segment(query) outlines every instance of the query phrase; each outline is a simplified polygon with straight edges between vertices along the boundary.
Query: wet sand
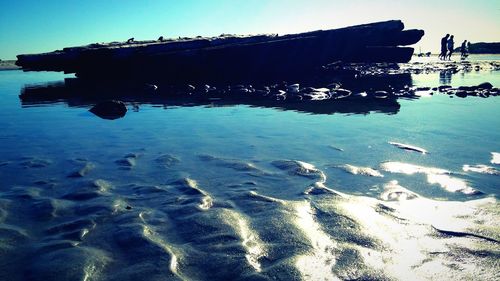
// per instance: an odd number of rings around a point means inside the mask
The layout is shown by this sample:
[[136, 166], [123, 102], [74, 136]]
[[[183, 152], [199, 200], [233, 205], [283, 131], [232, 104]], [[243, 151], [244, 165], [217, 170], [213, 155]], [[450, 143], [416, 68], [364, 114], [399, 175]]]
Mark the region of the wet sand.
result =
[[[123, 117], [113, 120], [101, 119], [88, 111], [97, 100], [80, 96], [60, 96], [60, 89], [41, 85], [49, 95], [37, 101], [24, 101], [18, 97], [28, 85], [61, 80], [62, 76], [14, 71], [0, 72], [0, 89], [4, 89], [4, 98], [0, 104], [0, 179], [0, 280], [420, 280], [499, 280], [500, 226], [498, 197], [499, 167], [498, 97], [469, 96], [465, 99], [451, 98], [444, 92], [397, 100], [397, 110], [383, 110], [325, 104], [322, 111], [294, 103], [223, 103], [152, 97], [124, 100], [129, 112]], [[498, 71], [484, 70], [455, 73], [443, 84], [438, 72], [411, 74], [411, 88], [427, 87], [475, 85], [488, 81], [498, 88]]]

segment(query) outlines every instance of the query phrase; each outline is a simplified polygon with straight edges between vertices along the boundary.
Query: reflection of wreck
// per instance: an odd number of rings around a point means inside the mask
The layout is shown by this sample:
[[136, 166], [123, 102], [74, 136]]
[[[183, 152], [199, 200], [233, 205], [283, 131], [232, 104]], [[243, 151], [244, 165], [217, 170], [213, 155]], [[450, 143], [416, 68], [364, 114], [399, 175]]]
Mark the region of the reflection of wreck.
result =
[[423, 30], [405, 30], [402, 21], [387, 21], [337, 29], [279, 36], [275, 35], [241, 36], [223, 35], [219, 37], [153, 41], [99, 44], [68, 48], [48, 53], [18, 56], [17, 64], [27, 71], [63, 71], [67, 73], [74, 73], [78, 76], [92, 79], [129, 78], [151, 81], [184, 81], [231, 80], [243, 78], [257, 79], [261, 77], [285, 78], [302, 76], [320, 68], [324, 65], [335, 61], [352, 62], [408, 62], [413, 54], [413, 48], [400, 46], [410, 45], [419, 41], [424, 34]]
[[[353, 79], [345, 79], [339, 82], [350, 89], [351, 95], [339, 96], [332, 95], [335, 90], [331, 90], [330, 96], [322, 100], [297, 100], [301, 93], [284, 92], [273, 87], [282, 87], [278, 83], [271, 86], [232, 85], [216, 84], [210, 87], [218, 90], [208, 90], [201, 85], [190, 88], [185, 85], [165, 85], [154, 91], [139, 83], [132, 82], [126, 83], [105, 83], [75, 78], [68, 78], [64, 81], [39, 85], [27, 85], [21, 90], [20, 97], [22, 105], [27, 107], [47, 104], [64, 103], [72, 107], [88, 107], [106, 100], [120, 100], [135, 107], [144, 104], [160, 105], [165, 107], [176, 106], [230, 106], [239, 104], [262, 107], [270, 107], [285, 110], [291, 110], [316, 114], [332, 114], [336, 113], [357, 114], [368, 114], [372, 112], [379, 112], [389, 114], [396, 114], [399, 110], [400, 106], [397, 100], [398, 96], [389, 93], [386, 97], [376, 96], [374, 89], [386, 89], [387, 85], [391, 85], [393, 91], [400, 89], [411, 83], [411, 77], [408, 73], [403, 75], [390, 75], [383, 77], [376, 77], [370, 76]], [[300, 80], [302, 88], [313, 88], [306, 85], [315, 86], [319, 88], [330, 82], [314, 80]], [[263, 92], [263, 88], [272, 88], [269, 93]], [[254, 92], [246, 91], [253, 88]], [[348, 91], [343, 88], [338, 91]]]

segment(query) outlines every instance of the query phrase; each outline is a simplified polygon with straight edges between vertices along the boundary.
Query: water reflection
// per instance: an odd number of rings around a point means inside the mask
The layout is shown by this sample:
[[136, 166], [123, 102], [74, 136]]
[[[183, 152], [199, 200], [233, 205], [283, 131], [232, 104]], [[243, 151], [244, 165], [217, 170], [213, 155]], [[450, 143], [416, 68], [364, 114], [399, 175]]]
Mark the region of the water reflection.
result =
[[[397, 114], [401, 105], [397, 101], [398, 96], [389, 94], [406, 90], [411, 83], [411, 77], [407, 75], [399, 75], [381, 78], [367, 77], [357, 79], [347, 78], [337, 79], [335, 83], [315, 80], [301, 81], [300, 87], [311, 92], [303, 95], [294, 95], [290, 92], [296, 84], [286, 86], [285, 82], [277, 83], [271, 86], [261, 85], [256, 87], [251, 84], [239, 85], [177, 85], [143, 84], [135, 83], [107, 84], [103, 82], [90, 82], [75, 78], [68, 78], [63, 81], [36, 85], [25, 85], [21, 91], [20, 98], [23, 107], [44, 105], [58, 103], [64, 103], [71, 107], [89, 107], [104, 100], [117, 99], [132, 105], [132, 110], [138, 110], [141, 104], [148, 104], [161, 105], [165, 108], [172, 106], [232, 106], [240, 104], [261, 107], [270, 107], [285, 110], [291, 110], [314, 114], [332, 114], [336, 113], [351, 114], [368, 114], [373, 111], [388, 114]], [[325, 98], [323, 90], [328, 92]], [[280, 89], [284, 87], [285, 91]]]
[[445, 85], [450, 85], [452, 80], [452, 75], [454, 74], [450, 71], [448, 70], [444, 70], [439, 72], [439, 80], [440, 84]]

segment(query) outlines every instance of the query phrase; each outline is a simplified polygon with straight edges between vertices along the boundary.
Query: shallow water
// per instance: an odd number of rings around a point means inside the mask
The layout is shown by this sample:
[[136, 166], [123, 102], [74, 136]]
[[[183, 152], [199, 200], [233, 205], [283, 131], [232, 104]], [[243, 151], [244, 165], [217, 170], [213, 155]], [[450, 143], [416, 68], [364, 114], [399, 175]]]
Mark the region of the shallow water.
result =
[[[90, 105], [73, 101], [22, 104], [18, 96], [25, 85], [62, 80], [65, 76], [55, 73], [24, 73], [20, 71], [0, 71], [0, 179], [0, 280], [266, 280], [270, 279], [293, 280], [419, 280], [498, 279], [500, 250], [499, 165], [493, 158], [500, 150], [500, 97], [452, 99], [445, 95], [423, 96], [416, 100], [398, 99], [399, 106], [388, 110], [361, 111], [348, 108], [328, 114], [312, 114], [307, 111], [273, 107], [213, 103], [202, 105], [181, 106], [154, 102], [139, 104], [128, 103], [129, 110], [126, 117], [112, 121], [100, 119], [88, 111]], [[500, 87], [499, 71], [481, 71], [442, 77], [439, 73], [411, 75], [414, 86], [475, 85], [486, 81]], [[388, 142], [404, 144], [424, 149], [427, 153], [404, 149]]]

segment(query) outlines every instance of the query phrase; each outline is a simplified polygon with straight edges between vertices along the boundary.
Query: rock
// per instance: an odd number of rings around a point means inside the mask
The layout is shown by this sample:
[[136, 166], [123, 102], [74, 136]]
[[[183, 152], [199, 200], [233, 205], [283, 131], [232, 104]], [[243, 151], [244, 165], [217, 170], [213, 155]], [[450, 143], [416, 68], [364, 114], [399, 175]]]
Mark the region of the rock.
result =
[[338, 88], [339, 89], [332, 90], [331, 94], [334, 99], [339, 99], [349, 97], [352, 93], [351, 91], [346, 89]]
[[314, 101], [322, 100], [326, 100], [331, 98], [331, 96], [329, 92], [327, 90], [326, 92], [322, 91], [315, 91], [317, 92], [313, 92], [306, 94], [303, 95], [303, 99], [308, 100], [316, 100]]
[[290, 93], [295, 94], [299, 92], [300, 86], [299, 84], [294, 84], [287, 86], [287, 92]]
[[458, 97], [465, 98], [467, 95], [467, 91], [462, 91], [458, 90], [460, 91], [456, 91], [455, 95]]
[[342, 84], [336, 83], [332, 83], [330, 84], [326, 87], [333, 91], [334, 90], [340, 89], [341, 85]]
[[388, 97], [388, 92], [380, 90], [379, 91], [375, 91], [373, 95], [376, 98], [383, 99]]
[[492, 90], [493, 86], [491, 83], [487, 82], [483, 83], [482, 83], [477, 86], [477, 88], [486, 89], [490, 90], [491, 88]]
[[302, 93], [307, 93], [305, 94], [309, 93], [317, 91], [316, 90], [315, 88], [311, 87], [306, 87], [304, 88], [303, 88], [299, 91]]
[[444, 91], [448, 89], [453, 88], [449, 85], [442, 85], [438, 87], [439, 91]]
[[479, 87], [473, 86], [462, 86], [458, 87], [458, 90], [469, 91], [473, 91], [477, 89]]
[[231, 93], [236, 94], [246, 94], [250, 92], [250, 91], [246, 86], [242, 85], [237, 85], [230, 87], [230, 89]]
[[127, 108], [124, 102], [113, 100], [111, 100], [109, 101], [102, 102], [96, 105], [89, 110], [91, 112], [97, 116], [104, 119], [112, 120], [124, 117], [127, 111]]
[[185, 90], [187, 93], [191, 93], [195, 91], [196, 90], [195, 86], [188, 84], [187, 86], [186, 84]]
[[151, 93], [155, 92], [158, 88], [158, 86], [154, 84], [145, 84], [144, 86], [144, 90], [147, 92]]

